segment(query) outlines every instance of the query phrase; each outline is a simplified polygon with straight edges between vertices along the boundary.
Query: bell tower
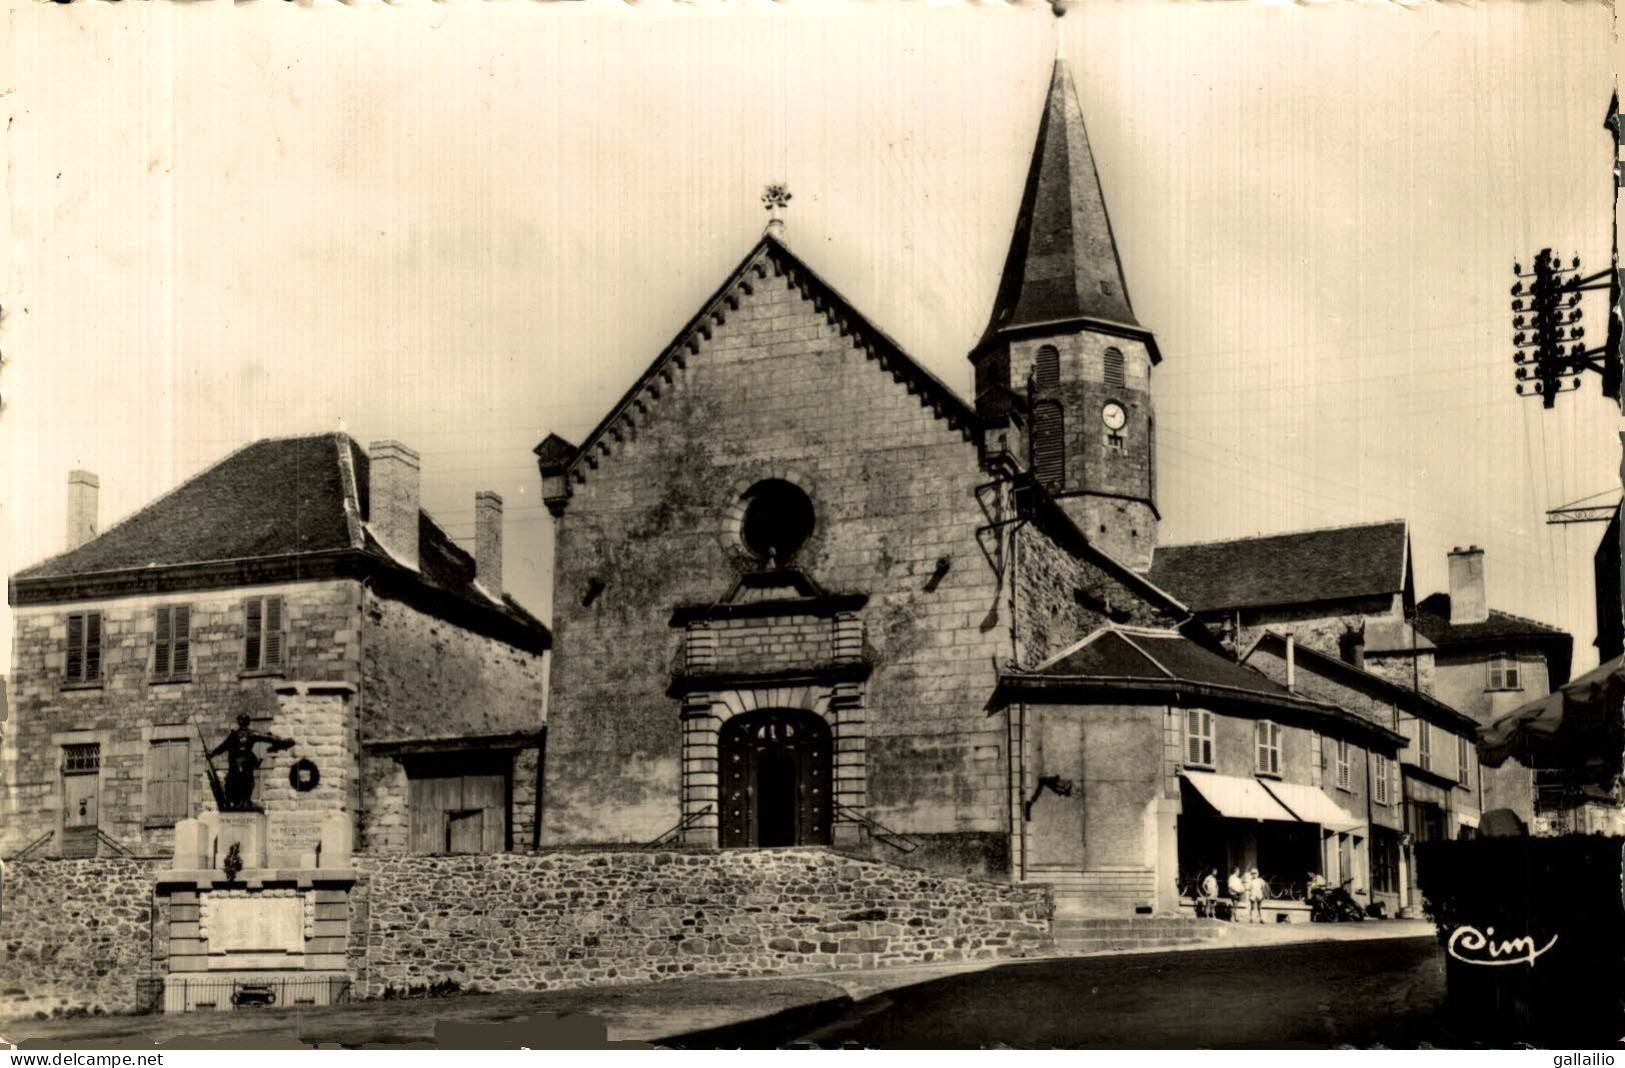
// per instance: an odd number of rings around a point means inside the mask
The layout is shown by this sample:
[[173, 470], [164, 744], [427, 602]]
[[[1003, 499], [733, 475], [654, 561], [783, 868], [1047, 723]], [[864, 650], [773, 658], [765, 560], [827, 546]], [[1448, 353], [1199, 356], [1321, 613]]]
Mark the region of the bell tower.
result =
[[1005, 449], [1051, 493], [1092, 543], [1137, 572], [1149, 570], [1157, 536], [1154, 419], [1149, 379], [1161, 357], [1152, 333], [1138, 324], [1131, 306], [1077, 96], [1065, 60], [1056, 60], [1017, 219], [988, 327], [972, 352], [977, 408], [1003, 438]]

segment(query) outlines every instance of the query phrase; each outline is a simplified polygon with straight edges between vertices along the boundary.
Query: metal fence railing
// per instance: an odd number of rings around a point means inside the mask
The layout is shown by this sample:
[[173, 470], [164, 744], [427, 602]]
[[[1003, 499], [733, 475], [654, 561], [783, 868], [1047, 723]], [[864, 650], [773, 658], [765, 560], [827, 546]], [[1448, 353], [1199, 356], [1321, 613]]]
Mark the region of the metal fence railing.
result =
[[350, 1001], [351, 979], [339, 976], [268, 978], [264, 979], [189, 977], [169, 975], [138, 980], [137, 1011], [146, 1013], [206, 1011], [259, 1008], [285, 1008], [341, 1004]]

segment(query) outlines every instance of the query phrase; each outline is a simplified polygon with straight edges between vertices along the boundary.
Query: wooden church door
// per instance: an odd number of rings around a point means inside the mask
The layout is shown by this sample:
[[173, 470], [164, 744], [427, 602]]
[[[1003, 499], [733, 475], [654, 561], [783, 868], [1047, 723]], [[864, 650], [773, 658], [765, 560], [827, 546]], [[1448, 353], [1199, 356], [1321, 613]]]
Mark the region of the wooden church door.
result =
[[719, 756], [722, 769], [722, 817], [720, 823], [720, 842], [723, 847], [764, 847], [829, 844], [833, 809], [831, 792], [832, 742], [829, 728], [821, 717], [801, 710], [772, 710], [738, 715], [725, 724], [719, 737]]

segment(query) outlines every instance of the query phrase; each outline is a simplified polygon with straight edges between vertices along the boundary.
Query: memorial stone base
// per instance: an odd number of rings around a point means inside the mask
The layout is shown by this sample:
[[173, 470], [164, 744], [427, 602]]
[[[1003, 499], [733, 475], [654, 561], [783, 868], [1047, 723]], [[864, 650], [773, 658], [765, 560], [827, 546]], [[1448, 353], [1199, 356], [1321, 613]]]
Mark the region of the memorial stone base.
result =
[[[209, 813], [177, 824], [172, 869], [158, 874], [157, 891], [169, 900], [169, 940], [163, 1002], [164, 1012], [226, 1010], [237, 1008], [329, 1004], [342, 997], [348, 986], [349, 895], [356, 879], [351, 864], [351, 817], [338, 812], [318, 819], [279, 820], [276, 813]], [[231, 881], [221, 866], [234, 843], [244, 866]]]

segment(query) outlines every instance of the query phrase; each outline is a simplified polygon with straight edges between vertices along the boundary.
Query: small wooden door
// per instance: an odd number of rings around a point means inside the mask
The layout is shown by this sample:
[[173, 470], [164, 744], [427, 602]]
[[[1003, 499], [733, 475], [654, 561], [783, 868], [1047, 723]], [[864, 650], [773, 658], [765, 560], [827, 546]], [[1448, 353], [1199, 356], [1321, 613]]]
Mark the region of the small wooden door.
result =
[[97, 853], [100, 746], [95, 744], [69, 746], [64, 749], [63, 780], [64, 799], [62, 857], [94, 857]]

